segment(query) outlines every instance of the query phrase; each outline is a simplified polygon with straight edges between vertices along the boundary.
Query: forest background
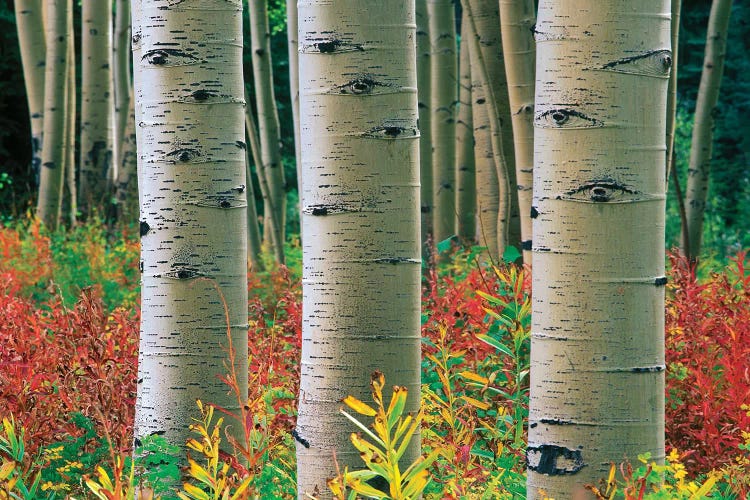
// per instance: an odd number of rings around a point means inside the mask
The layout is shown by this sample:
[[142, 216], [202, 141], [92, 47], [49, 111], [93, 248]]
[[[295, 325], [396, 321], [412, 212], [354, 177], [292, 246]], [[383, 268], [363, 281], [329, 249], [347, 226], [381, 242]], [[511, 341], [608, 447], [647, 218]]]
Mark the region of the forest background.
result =
[[[726, 60], [715, 121], [713, 157], [702, 248], [704, 253], [722, 258], [750, 245], [750, 122], [747, 118], [750, 111], [750, 57], [750, 4], [736, 1], [733, 6], [727, 43]], [[0, 1], [0, 222], [21, 218], [31, 208], [38, 189], [31, 166], [29, 118], [15, 24], [12, 0]], [[684, 191], [686, 183], [695, 102], [701, 75], [710, 3], [698, 0], [684, 0], [682, 9], [678, 58], [678, 101], [676, 139], [676, 168]], [[282, 151], [287, 190], [287, 234], [299, 234], [298, 196], [295, 181], [294, 139], [289, 84], [285, 4], [284, 0], [268, 0], [275, 91], [281, 129]], [[666, 240], [668, 248], [679, 246], [680, 230], [679, 210], [674, 191], [674, 184], [669, 182]], [[77, 53], [80, 47], [80, 6], [76, 1], [74, 17]], [[257, 185], [255, 189], [257, 209], [262, 212], [261, 191]], [[252, 82], [251, 65], [245, 64], [245, 82]], [[457, 8], [457, 27], [460, 27], [460, 8]], [[249, 45], [249, 33], [245, 32], [245, 41]], [[244, 55], [249, 64], [249, 48]], [[77, 66], [79, 83], [81, 66]]]

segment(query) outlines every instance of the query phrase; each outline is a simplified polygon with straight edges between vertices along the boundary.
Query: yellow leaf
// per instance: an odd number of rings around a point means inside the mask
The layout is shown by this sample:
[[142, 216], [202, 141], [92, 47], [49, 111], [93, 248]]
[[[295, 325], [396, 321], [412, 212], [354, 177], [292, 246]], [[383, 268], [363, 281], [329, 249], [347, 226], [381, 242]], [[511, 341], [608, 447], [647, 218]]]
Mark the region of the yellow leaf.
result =
[[231, 500], [235, 500], [247, 489], [251, 482], [252, 478], [253, 477], [246, 477], [240, 484], [237, 488], [234, 494], [232, 495]]
[[714, 485], [716, 481], [716, 476], [711, 475], [697, 491], [691, 495], [690, 500], [696, 499], [697, 500], [705, 497], [707, 493], [711, 490]]
[[479, 384], [486, 385], [490, 383], [489, 379], [470, 371], [461, 371], [459, 375], [469, 380], [479, 383]]
[[211, 477], [206, 469], [205, 469], [194, 460], [189, 458], [189, 463], [190, 467], [189, 472], [192, 477], [196, 479], [209, 486], [214, 486], [215, 482], [214, 478]]
[[343, 402], [353, 410], [363, 415], [370, 416], [374, 416], [377, 414], [376, 410], [371, 407], [365, 403], [354, 397], [350, 395], [343, 399]]
[[209, 495], [199, 488], [189, 483], [183, 483], [183, 487], [186, 493], [187, 493], [192, 497], [197, 500], [210, 500]]
[[488, 410], [491, 406], [489, 403], [483, 402], [471, 397], [467, 396], [462, 396], [461, 398], [468, 403], [473, 406], [480, 409], [484, 410]]
[[392, 429], [402, 414], [406, 403], [408, 392], [407, 387], [397, 386], [393, 386], [393, 394], [387, 412], [387, 424], [389, 431]]
[[8, 461], [3, 464], [0, 468], [0, 480], [4, 480], [8, 478], [13, 471], [15, 469], [16, 465], [14, 461]]

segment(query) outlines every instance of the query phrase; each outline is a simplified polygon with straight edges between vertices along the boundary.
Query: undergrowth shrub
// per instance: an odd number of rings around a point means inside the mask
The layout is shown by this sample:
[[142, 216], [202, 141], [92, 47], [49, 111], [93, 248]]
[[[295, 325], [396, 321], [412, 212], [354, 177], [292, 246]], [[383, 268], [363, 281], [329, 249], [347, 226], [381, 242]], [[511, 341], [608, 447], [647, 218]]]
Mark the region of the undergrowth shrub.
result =
[[694, 474], [733, 464], [750, 469], [750, 453], [738, 447], [750, 441], [750, 326], [750, 272], [747, 253], [741, 251], [723, 272], [712, 273], [705, 281], [696, 281], [694, 270], [683, 258], [671, 254], [671, 277], [666, 312], [666, 357], [668, 365], [666, 405], [668, 446], [683, 450], [688, 454], [682, 459], [688, 471]]

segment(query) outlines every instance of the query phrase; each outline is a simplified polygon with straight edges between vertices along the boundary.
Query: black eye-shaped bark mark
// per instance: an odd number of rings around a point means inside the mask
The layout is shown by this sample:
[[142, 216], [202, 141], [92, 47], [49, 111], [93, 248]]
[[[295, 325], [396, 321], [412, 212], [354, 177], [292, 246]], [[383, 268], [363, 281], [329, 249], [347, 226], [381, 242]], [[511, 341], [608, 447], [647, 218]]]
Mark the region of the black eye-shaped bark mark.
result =
[[395, 125], [385, 125], [373, 128], [364, 133], [363, 136], [378, 139], [393, 139], [412, 138], [418, 136], [418, 130], [414, 127], [405, 127], [393, 124]]
[[188, 163], [192, 161], [202, 155], [199, 149], [191, 148], [180, 148], [170, 152], [165, 155], [168, 159], [173, 161], [176, 163]]
[[198, 59], [182, 50], [178, 49], [172, 49], [162, 48], [160, 49], [153, 49], [148, 51], [142, 56], [142, 60], [153, 66], [176, 66], [193, 64], [198, 61]]
[[604, 125], [602, 121], [595, 119], [575, 110], [567, 108], [559, 108], [545, 111], [537, 114], [534, 119], [535, 125], [541, 128], [559, 128], [578, 129], [602, 127]]
[[545, 444], [538, 446], [529, 446], [526, 453], [527, 466], [531, 470], [542, 474], [546, 474], [551, 476], [562, 475], [570, 475], [575, 474], [586, 466], [581, 451], [550, 444]]
[[608, 71], [664, 78], [669, 76], [672, 65], [672, 54], [670, 50], [656, 50], [610, 62], [597, 69]]
[[524, 104], [513, 114], [518, 115], [528, 115], [526, 116], [533, 114], [534, 108], [533, 104]]
[[314, 53], [325, 54], [349, 52], [364, 51], [363, 46], [335, 37], [327, 37], [325, 38], [312, 38], [306, 39], [301, 48], [301, 53]]
[[373, 94], [373, 93], [378, 94], [383, 92], [378, 92], [378, 87], [389, 88], [393, 85], [376, 81], [371, 75], [362, 75], [342, 85], [335, 87], [340, 94], [364, 95]]
[[203, 275], [195, 268], [179, 265], [172, 265], [172, 271], [164, 273], [162, 276], [181, 280], [187, 280], [197, 278]]
[[140, 236], [142, 237], [146, 235], [150, 230], [151, 229], [149, 225], [146, 221], [140, 221], [139, 227], [140, 231]]
[[557, 199], [566, 199], [599, 203], [603, 203], [617, 201], [627, 195], [636, 195], [638, 192], [630, 188], [611, 179], [603, 179], [589, 182], [575, 189], [569, 191], [557, 197]]
[[193, 92], [188, 96], [186, 100], [188, 101], [201, 102], [205, 102], [214, 97], [218, 95], [217, 93], [209, 90], [204, 89], [200, 89]]

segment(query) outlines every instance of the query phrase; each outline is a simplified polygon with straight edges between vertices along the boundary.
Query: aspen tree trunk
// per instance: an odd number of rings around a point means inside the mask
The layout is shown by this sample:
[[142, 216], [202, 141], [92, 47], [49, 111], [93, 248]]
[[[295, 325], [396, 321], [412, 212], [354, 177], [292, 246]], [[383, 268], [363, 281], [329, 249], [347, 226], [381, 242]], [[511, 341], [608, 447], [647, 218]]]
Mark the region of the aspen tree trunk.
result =
[[29, 110], [31, 134], [31, 166], [37, 181], [40, 173], [43, 136], [45, 59], [46, 53], [45, 35], [42, 12], [43, 5], [42, 0], [14, 0], [15, 15], [26, 93]]
[[527, 498], [542, 498], [541, 490], [553, 498], [588, 498], [582, 487], [607, 477], [611, 464], [636, 459], [637, 455], [648, 451], [656, 462], [664, 458], [664, 267], [666, 107], [669, 70], [671, 66], [669, 0], [593, 0], [574, 2], [541, 0], [535, 29], [537, 45], [533, 222], [533, 296]]
[[302, 189], [301, 163], [299, 119], [299, 80], [298, 57], [298, 42], [297, 38], [298, 32], [297, 0], [286, 0], [287, 28], [290, 94], [292, 106], [293, 125], [294, 129], [295, 159], [297, 178], [297, 183], [298, 193], [301, 193]]
[[427, 0], [427, 8], [431, 49], [431, 115], [433, 219], [434, 241], [438, 242], [455, 235], [455, 111], [457, 99], [457, 83], [458, 79], [454, 3], [450, 0]]
[[423, 260], [428, 262], [432, 248], [427, 244], [433, 234], [432, 150], [431, 121], [431, 45], [429, 31], [429, 22], [427, 8], [427, 0], [415, 0], [415, 12], [417, 27], [416, 43], [417, 59], [418, 104], [420, 139], [420, 162], [421, 238]]
[[[483, 258], [488, 261], [497, 262], [500, 256], [500, 246], [504, 247], [507, 241], [498, 237], [498, 223], [500, 212], [500, 200], [505, 201], [509, 199], [507, 178], [498, 179], [498, 172], [496, 168], [492, 143], [492, 131], [484, 82], [478, 70], [479, 66], [478, 53], [474, 40], [476, 36], [470, 28], [463, 37], [463, 41], [467, 43], [469, 47], [472, 70], [472, 113], [474, 144], [475, 164], [476, 203], [477, 217], [476, 238], [481, 246], [487, 247], [487, 253]], [[503, 213], [507, 213], [507, 203], [503, 209]], [[468, 20], [469, 14], [465, 10], [464, 15]]]
[[[238, 399], [218, 377], [226, 373], [227, 351], [230, 340], [236, 356], [235, 367], [242, 395], [246, 395], [247, 351], [247, 239], [243, 80], [242, 75], [242, 0], [194, 1], [150, 0], [134, 4], [135, 93], [142, 200], [140, 213], [142, 296], [138, 386], [134, 434], [136, 438], [161, 432], [169, 443], [183, 447], [189, 433], [188, 424], [196, 413], [196, 399], [225, 408], [238, 414]], [[241, 424], [231, 422], [235, 436], [243, 431]]]
[[[115, 119], [113, 137], [113, 164], [119, 168], [123, 166], [126, 144], [128, 140], [126, 136], [129, 117], [131, 108], [130, 103], [132, 82], [130, 76], [131, 51], [130, 46], [130, 20], [131, 16], [129, 0], [116, 0], [115, 23], [113, 42], [113, 66], [114, 112]], [[119, 179], [119, 175], [114, 179]]]
[[476, 234], [476, 190], [474, 156], [474, 146], [472, 104], [472, 95], [471, 91], [472, 81], [469, 45], [469, 39], [465, 37], [470, 31], [467, 16], [463, 16], [461, 23], [461, 38], [459, 68], [459, 101], [458, 120], [456, 126], [456, 207], [457, 211], [456, 224], [457, 235], [463, 242], [474, 242]]
[[65, 102], [66, 128], [64, 136], [64, 150], [66, 155], [65, 166], [66, 185], [68, 193], [69, 222], [71, 226], [76, 222], [78, 209], [77, 202], [76, 166], [75, 159], [76, 123], [77, 109], [76, 102], [77, 98], [76, 79], [75, 36], [73, 20], [74, 16], [74, 7], [68, 10], [67, 22], [68, 42], [67, 81], [66, 79]]
[[51, 229], [55, 229], [59, 223], [62, 199], [65, 158], [64, 148], [66, 127], [65, 100], [66, 82], [67, 78], [68, 42], [67, 20], [68, 10], [72, 8], [71, 0], [46, 0], [45, 7], [45, 35], [46, 45], [44, 123], [43, 129], [44, 145], [42, 152], [42, 158], [39, 193], [37, 204], [37, 217]]
[[667, 160], [667, 181], [672, 173], [674, 157], [673, 156], [676, 124], [677, 94], [678, 55], [681, 8], [682, 0], [671, 0], [671, 37], [672, 55], [674, 63], [670, 74], [667, 107], [667, 152], [666, 156]]
[[521, 244], [524, 263], [531, 265], [532, 229], [531, 208], [533, 176], [533, 129], [534, 107], [535, 47], [533, 36], [533, 28], [535, 24], [535, 6], [533, 0], [499, 0], [500, 12], [501, 34], [508, 93], [513, 136], [517, 193], [520, 218]]
[[270, 43], [270, 33], [268, 21], [266, 0], [249, 0], [249, 10], [252, 58], [253, 62], [253, 75], [258, 117], [258, 128], [263, 166], [258, 172], [263, 172], [269, 191], [265, 211], [266, 222], [273, 212], [276, 234], [270, 240], [271, 244], [280, 247], [273, 250], [279, 264], [283, 262], [283, 253], [286, 197], [283, 165], [281, 157], [279, 123], [274, 93]]
[[120, 161], [116, 185], [117, 219], [126, 223], [138, 220], [138, 193], [137, 164], [135, 119], [134, 102], [129, 98], [129, 112], [119, 149]]
[[465, 11], [472, 22], [472, 29], [475, 33], [480, 52], [476, 57], [477, 64], [482, 66], [475, 68], [484, 84], [485, 96], [489, 100], [487, 109], [491, 128], [493, 156], [499, 182], [503, 184], [499, 188], [500, 201], [497, 222], [498, 247], [501, 254], [507, 245], [521, 247], [520, 218], [518, 202], [512, 126], [507, 84], [500, 31], [499, 6], [497, 0], [464, 0]]
[[113, 128], [112, 111], [113, 107], [111, 70], [112, 64], [112, 9], [111, 2], [98, 0], [82, 0], [82, 62], [80, 152], [79, 205], [84, 215], [90, 215], [93, 210], [101, 210], [109, 201], [109, 188], [116, 177], [112, 162], [112, 140]]
[[[246, 172], [248, 191], [247, 195], [248, 201], [247, 217], [248, 221], [248, 242], [250, 259], [254, 270], [262, 270], [262, 263], [261, 256], [263, 248], [263, 243], [260, 231], [258, 215], [255, 203], [255, 196], [250, 165], [254, 163], [259, 183], [264, 201], [268, 195], [268, 190], [262, 170], [260, 146], [252, 111], [246, 106], [245, 111], [245, 131], [249, 146], [246, 153]], [[277, 234], [273, 226], [270, 232], [272, 236]], [[271, 244], [271, 248], [280, 249], [279, 245]], [[248, 101], [247, 89], [245, 89], [245, 100]], [[273, 224], [273, 217], [266, 219]]]
[[[405, 386], [409, 392], [406, 412], [418, 410], [420, 389], [420, 284], [418, 126], [414, 2], [399, 0], [332, 2], [325, 0], [310, 0], [299, 3], [301, 137], [304, 189], [302, 198], [303, 250], [303, 330], [297, 448], [299, 499], [308, 494], [331, 499], [325, 480], [337, 475], [333, 456], [341, 470], [361, 465], [359, 453], [349, 442], [349, 435], [357, 429], [339, 413], [341, 399], [350, 394], [365, 401], [372, 401], [368, 385], [372, 371], [382, 370], [389, 385]], [[402, 459], [409, 464], [420, 454], [418, 434]]]
[[682, 250], [690, 260], [696, 260], [699, 256], [702, 242], [703, 222], [707, 198], [712, 155], [713, 130], [716, 115], [718, 111], [717, 105], [726, 52], [726, 43], [732, 0], [713, 0], [709, 19], [703, 68], [698, 92], [692, 138], [686, 195], [687, 222], [689, 247]]
[[134, 150], [136, 167], [136, 179], [138, 198], [138, 212], [143, 205], [143, 182], [142, 173], [143, 161], [140, 154], [137, 150], [137, 145], [140, 143], [142, 134], [140, 124], [142, 120], [141, 117], [141, 106], [136, 104], [137, 90], [142, 86], [139, 82], [140, 78], [140, 72], [135, 69], [140, 63], [144, 56], [143, 35], [142, 25], [144, 21], [144, 17], [142, 13], [142, 0], [131, 0], [130, 4], [131, 16], [131, 55], [132, 59], [131, 63], [133, 68], [132, 79], [133, 83], [131, 101], [133, 107], [132, 112], [133, 112], [136, 147]]

